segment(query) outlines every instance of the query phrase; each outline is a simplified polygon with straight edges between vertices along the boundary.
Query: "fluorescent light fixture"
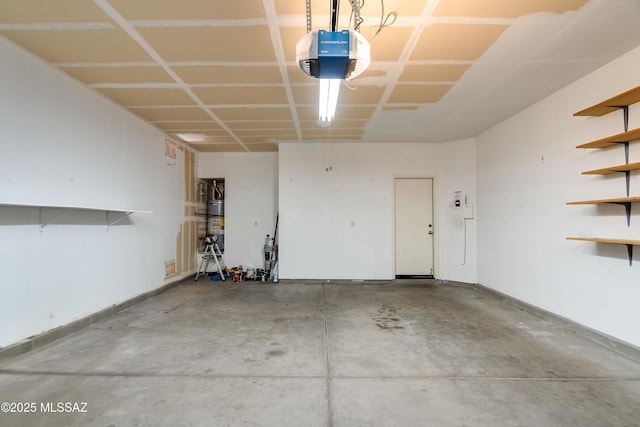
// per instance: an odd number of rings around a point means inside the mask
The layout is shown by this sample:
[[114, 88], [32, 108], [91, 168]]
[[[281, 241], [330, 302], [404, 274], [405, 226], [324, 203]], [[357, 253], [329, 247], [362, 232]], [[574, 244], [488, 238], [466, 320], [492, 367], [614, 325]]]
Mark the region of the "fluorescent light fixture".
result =
[[204, 134], [194, 133], [177, 133], [176, 136], [180, 138], [182, 140], [186, 142], [202, 142], [206, 140], [206, 136]]
[[318, 121], [321, 125], [323, 124], [327, 125], [334, 119], [341, 81], [341, 79], [320, 79], [319, 104], [319, 117]]

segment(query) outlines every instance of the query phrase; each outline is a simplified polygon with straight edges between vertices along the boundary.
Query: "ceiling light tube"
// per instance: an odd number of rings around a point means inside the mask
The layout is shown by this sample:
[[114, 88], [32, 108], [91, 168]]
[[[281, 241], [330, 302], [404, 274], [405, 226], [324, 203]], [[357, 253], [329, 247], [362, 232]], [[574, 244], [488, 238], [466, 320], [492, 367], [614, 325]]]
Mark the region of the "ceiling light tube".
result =
[[319, 104], [319, 123], [323, 124], [327, 124], [334, 119], [341, 81], [341, 79], [320, 79]]

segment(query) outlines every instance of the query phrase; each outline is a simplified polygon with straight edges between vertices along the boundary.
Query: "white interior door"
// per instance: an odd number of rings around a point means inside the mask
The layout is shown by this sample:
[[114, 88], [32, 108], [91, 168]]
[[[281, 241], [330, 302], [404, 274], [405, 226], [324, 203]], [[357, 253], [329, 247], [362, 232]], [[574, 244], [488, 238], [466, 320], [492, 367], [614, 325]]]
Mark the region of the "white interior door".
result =
[[417, 276], [434, 275], [434, 237], [433, 208], [433, 178], [395, 178], [395, 274], [399, 276], [406, 275]]

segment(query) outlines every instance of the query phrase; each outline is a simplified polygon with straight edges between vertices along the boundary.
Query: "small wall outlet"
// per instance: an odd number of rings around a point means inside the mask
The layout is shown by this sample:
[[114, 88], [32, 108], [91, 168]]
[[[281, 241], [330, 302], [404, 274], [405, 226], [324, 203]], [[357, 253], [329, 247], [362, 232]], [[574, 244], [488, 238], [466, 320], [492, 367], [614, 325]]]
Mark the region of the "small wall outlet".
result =
[[466, 204], [464, 207], [464, 218], [467, 219], [473, 219], [474, 217], [474, 208], [473, 204]]

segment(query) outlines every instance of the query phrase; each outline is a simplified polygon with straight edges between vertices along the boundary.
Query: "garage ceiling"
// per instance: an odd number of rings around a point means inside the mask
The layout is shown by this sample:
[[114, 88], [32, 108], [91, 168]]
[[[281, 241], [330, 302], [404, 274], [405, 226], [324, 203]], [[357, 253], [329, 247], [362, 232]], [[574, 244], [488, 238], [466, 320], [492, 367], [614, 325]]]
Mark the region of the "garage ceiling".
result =
[[[199, 152], [254, 152], [277, 151], [279, 142], [329, 141], [372, 142], [442, 142], [473, 136], [639, 45], [640, 1], [634, 0], [366, 0], [361, 9], [361, 33], [371, 41], [372, 63], [365, 73], [342, 87], [335, 121], [328, 129], [317, 126], [318, 81], [301, 73], [295, 63], [295, 44], [306, 32], [305, 0], [0, 0], [0, 34], [16, 43], [173, 136], [186, 133], [201, 135], [203, 140], [189, 143]], [[313, 29], [329, 29], [329, 0], [312, 0]], [[339, 30], [349, 28], [351, 7], [348, 0], [341, 1]]]

